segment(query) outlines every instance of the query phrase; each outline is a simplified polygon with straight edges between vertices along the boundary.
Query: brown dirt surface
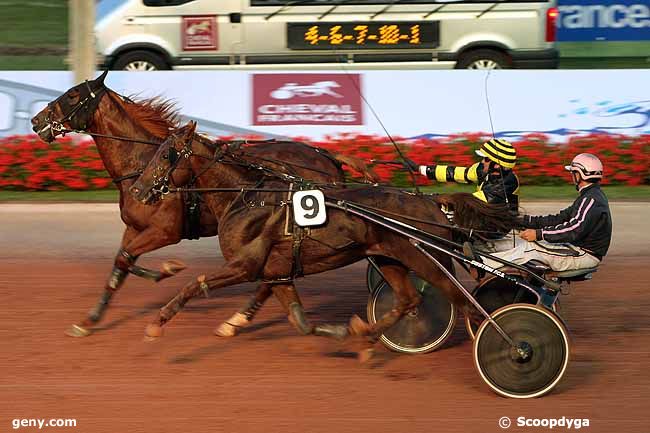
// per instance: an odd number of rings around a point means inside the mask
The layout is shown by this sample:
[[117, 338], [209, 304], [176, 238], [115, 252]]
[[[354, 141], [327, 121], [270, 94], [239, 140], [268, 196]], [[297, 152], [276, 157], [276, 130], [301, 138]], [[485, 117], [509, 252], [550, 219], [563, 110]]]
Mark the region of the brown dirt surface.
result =
[[[572, 336], [573, 356], [565, 377], [551, 394], [539, 399], [515, 400], [498, 397], [482, 382], [472, 363], [471, 343], [460, 323], [446, 347], [431, 354], [412, 356], [391, 353], [379, 346], [375, 357], [368, 364], [360, 364], [346, 347], [328, 339], [298, 336], [273, 298], [261, 311], [252, 326], [230, 340], [213, 336], [212, 330], [244, 304], [254, 289], [253, 283], [225, 289], [209, 299], [194, 299], [165, 329], [164, 338], [152, 343], [143, 342], [144, 327], [188, 279], [209, 271], [221, 261], [216, 253], [216, 238], [170, 247], [144, 259], [143, 264], [155, 267], [162, 257], [183, 259], [191, 266], [181, 274], [157, 285], [131, 276], [96, 333], [80, 340], [63, 335], [66, 327], [82, 318], [96, 302], [111, 265], [119, 237], [119, 224], [114, 215], [90, 210], [47, 212], [24, 206], [23, 211], [0, 209], [3, 238], [0, 267], [0, 431], [13, 431], [12, 420], [27, 418], [76, 418], [77, 428], [44, 427], [42, 431], [115, 432], [324, 432], [499, 432], [498, 419], [506, 415], [514, 421], [509, 431], [545, 431], [549, 429], [515, 427], [516, 418], [589, 418], [588, 432], [649, 432], [650, 384], [648, 369], [650, 332], [649, 258], [646, 242], [623, 237], [590, 282], [576, 284], [562, 300], [562, 312]], [[312, 322], [347, 322], [355, 312], [365, 318], [365, 265], [361, 263], [343, 269], [298, 280], [297, 286]], [[625, 210], [626, 232], [648, 219]], [[25, 427], [17, 431], [40, 431]]]

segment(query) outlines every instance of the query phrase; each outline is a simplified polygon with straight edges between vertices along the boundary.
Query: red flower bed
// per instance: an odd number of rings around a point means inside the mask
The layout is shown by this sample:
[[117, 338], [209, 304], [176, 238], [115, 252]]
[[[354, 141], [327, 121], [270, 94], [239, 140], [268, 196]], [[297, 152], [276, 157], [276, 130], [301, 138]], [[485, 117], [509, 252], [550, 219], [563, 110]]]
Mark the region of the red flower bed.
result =
[[[0, 139], [0, 189], [23, 190], [79, 190], [112, 188], [112, 184], [94, 145], [91, 140], [76, 142], [67, 136], [50, 144], [42, 142], [37, 136], [13, 136]], [[543, 134], [531, 134], [513, 143], [518, 152], [517, 174], [522, 184], [537, 184], [556, 185], [571, 182], [563, 168], [576, 154], [583, 152], [595, 153], [604, 162], [606, 174], [605, 183], [635, 185], [650, 184], [650, 135], [635, 137], [616, 135], [595, 135], [571, 138], [566, 144], [551, 143]], [[442, 139], [395, 140], [407, 157], [421, 164], [441, 163], [467, 167], [478, 160], [474, 152], [488, 136], [479, 133], [450, 136]], [[393, 144], [383, 137], [358, 134], [341, 134], [321, 141], [311, 141], [312, 144], [329, 150], [354, 156], [366, 160], [398, 160]], [[399, 185], [410, 185], [407, 172], [394, 165], [377, 164], [373, 167], [383, 181]], [[428, 182], [422, 175], [416, 178], [421, 183]]]
[[[604, 183], [634, 185], [650, 184], [650, 134], [636, 137], [606, 134], [571, 137], [567, 143], [558, 144], [550, 142], [548, 137], [542, 134], [530, 134], [520, 140], [513, 142], [518, 154], [516, 173], [523, 185], [559, 185], [572, 182], [563, 167], [576, 155], [584, 152], [596, 154], [605, 165], [605, 176]], [[405, 141], [397, 138], [395, 140], [406, 157], [420, 164], [431, 164], [435, 163], [462, 166], [469, 166], [479, 160], [474, 152], [482, 142], [490, 138], [488, 134], [468, 133], [437, 139], [421, 139]], [[398, 156], [392, 144], [383, 137], [344, 134], [311, 143], [335, 152], [344, 153], [364, 159], [397, 160]], [[383, 179], [402, 186], [410, 183], [404, 170], [394, 165], [376, 165], [375, 170]], [[429, 183], [422, 175], [416, 179], [421, 183]]]
[[35, 136], [14, 136], [0, 139], [0, 189], [25, 190], [74, 190], [103, 189], [108, 187], [111, 183], [93, 142], [88, 140], [77, 142], [68, 137], [63, 138], [49, 144], [42, 141]]

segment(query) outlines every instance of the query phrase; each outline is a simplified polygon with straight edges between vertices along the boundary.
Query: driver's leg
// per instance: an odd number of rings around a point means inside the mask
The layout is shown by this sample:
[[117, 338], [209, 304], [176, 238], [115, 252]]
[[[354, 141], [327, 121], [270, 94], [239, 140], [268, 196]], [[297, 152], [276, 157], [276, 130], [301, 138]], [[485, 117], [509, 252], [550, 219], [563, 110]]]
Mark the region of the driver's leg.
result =
[[[599, 260], [580, 248], [567, 244], [554, 244], [543, 241], [528, 242], [524, 242], [509, 250], [495, 253], [492, 255], [520, 265], [532, 260], [536, 260], [546, 264], [555, 271], [561, 271], [594, 267], [598, 266]], [[504, 265], [484, 257], [483, 262], [488, 265], [496, 268]]]

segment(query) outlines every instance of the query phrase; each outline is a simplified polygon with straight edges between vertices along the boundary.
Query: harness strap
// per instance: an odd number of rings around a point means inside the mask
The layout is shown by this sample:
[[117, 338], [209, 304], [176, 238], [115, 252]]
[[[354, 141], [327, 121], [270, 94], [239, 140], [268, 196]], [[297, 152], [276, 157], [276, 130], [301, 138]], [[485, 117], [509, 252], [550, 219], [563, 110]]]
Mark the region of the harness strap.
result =
[[291, 274], [293, 278], [301, 277], [304, 275], [303, 270], [301, 259], [301, 251], [302, 243], [305, 238], [306, 229], [295, 224], [292, 235], [292, 269]]
[[291, 277], [282, 277], [284, 278], [280, 278], [269, 280], [261, 280], [262, 283], [274, 285], [275, 284], [282, 284], [293, 283], [293, 278]]
[[143, 173], [143, 169], [138, 170], [138, 171], [118, 177], [112, 180], [113, 183], [118, 184], [125, 180], [138, 177]]

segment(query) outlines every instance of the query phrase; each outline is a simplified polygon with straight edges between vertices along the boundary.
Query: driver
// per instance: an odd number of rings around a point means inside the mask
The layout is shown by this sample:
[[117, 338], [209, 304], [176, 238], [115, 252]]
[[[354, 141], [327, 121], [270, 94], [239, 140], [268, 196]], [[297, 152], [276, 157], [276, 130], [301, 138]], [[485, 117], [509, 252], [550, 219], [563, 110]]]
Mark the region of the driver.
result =
[[[494, 138], [485, 142], [474, 152], [483, 159], [469, 167], [464, 167], [448, 165], [424, 165], [418, 166], [415, 162], [407, 160], [409, 167], [430, 179], [440, 182], [477, 183], [477, 189], [472, 195], [485, 203], [505, 205], [512, 213], [517, 214], [519, 201], [518, 197], [519, 181], [513, 169], [516, 163], [516, 151], [511, 143], [503, 139]], [[494, 252], [507, 250], [514, 247], [520, 240], [511, 232], [506, 235], [500, 234], [482, 234], [480, 240], [475, 241], [474, 246], [486, 252]]]
[[[570, 171], [576, 188], [580, 193], [572, 205], [555, 215], [541, 216], [524, 215], [522, 221], [524, 229], [520, 234], [524, 242], [509, 250], [495, 253], [493, 255], [517, 264], [523, 264], [531, 260], [537, 260], [547, 265], [554, 271], [574, 270], [597, 267], [607, 252], [611, 243], [612, 221], [608, 201], [600, 186], [600, 182], [603, 176], [603, 165], [595, 155], [583, 153], [576, 156], [565, 169]], [[503, 264], [484, 258], [484, 262], [493, 267], [501, 267]]]
[[468, 167], [435, 164], [419, 166], [412, 161], [407, 161], [411, 168], [430, 179], [440, 182], [477, 183], [477, 191], [472, 194], [482, 201], [493, 204], [505, 204], [514, 212], [518, 212], [518, 197], [519, 181], [513, 170], [516, 163], [516, 151], [512, 144], [506, 140], [494, 138], [482, 144], [475, 152], [483, 160]]

